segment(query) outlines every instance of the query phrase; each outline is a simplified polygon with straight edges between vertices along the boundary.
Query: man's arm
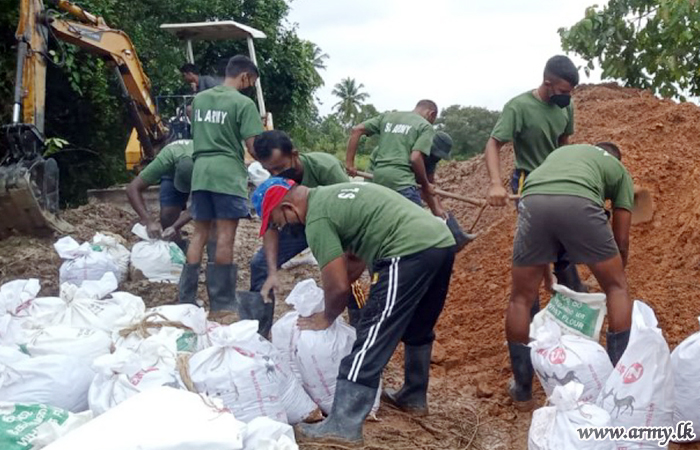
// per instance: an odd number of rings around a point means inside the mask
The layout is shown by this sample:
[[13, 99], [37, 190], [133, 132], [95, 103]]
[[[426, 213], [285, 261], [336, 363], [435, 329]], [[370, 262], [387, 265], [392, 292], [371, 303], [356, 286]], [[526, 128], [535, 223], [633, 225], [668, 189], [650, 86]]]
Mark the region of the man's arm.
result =
[[[434, 186], [436, 184], [435, 177], [435, 172], [429, 172], [428, 174], [427, 172], [427, 177], [430, 184]], [[440, 209], [444, 211], [444, 208], [442, 204], [439, 196], [434, 196], [435, 201]], [[428, 200], [424, 198], [421, 191], [421, 195], [423, 199], [427, 203]], [[444, 213], [445, 215], [446, 217], [446, 213]]]
[[185, 224], [192, 220], [192, 216], [188, 208], [182, 212], [176, 221], [169, 227], [164, 230], [161, 237], [165, 240], [172, 240], [178, 233]]
[[306, 318], [300, 317], [297, 322], [299, 328], [303, 330], [321, 330], [329, 327], [343, 311], [346, 307], [351, 290], [347, 270], [346, 256], [343, 255], [334, 259], [323, 267], [321, 275], [324, 292], [325, 310]]
[[569, 144], [569, 139], [570, 135], [566, 134], [562, 135], [561, 135], [558, 140], [558, 145], [559, 147], [564, 146]]
[[126, 189], [126, 193], [130, 204], [139, 216], [141, 223], [145, 224], [150, 238], [159, 238], [161, 233], [161, 228], [159, 223], [153, 219], [148, 210], [142, 195], [143, 191], [147, 189], [149, 185], [138, 175], [135, 179], [130, 182]]
[[421, 187], [422, 196], [435, 216], [442, 217], [445, 215], [435, 197], [434, 188], [428, 179], [427, 173], [426, 172], [423, 153], [417, 150], [413, 150], [410, 157], [412, 169], [415, 175], [416, 180]]
[[487, 195], [490, 206], [505, 206], [508, 194], [502, 183], [500, 171], [500, 151], [504, 144], [491, 136], [487, 142], [484, 153], [486, 164], [490, 180], [490, 184]]
[[352, 128], [349, 140], [347, 145], [345, 166], [348, 174], [353, 177], [357, 175], [357, 170], [354, 163], [360, 138], [368, 133], [364, 124], [358, 124]]
[[263, 245], [268, 271], [268, 275], [260, 291], [266, 303], [271, 301], [269, 293], [279, 288], [278, 271], [278, 264], [279, 232], [275, 229], [270, 228], [266, 231], [263, 237]]
[[254, 143], [255, 139], [258, 136], [253, 136], [246, 139], [245, 138], [245, 143], [248, 153], [257, 161], [257, 157], [255, 153], [254, 147]]
[[624, 267], [626, 267], [628, 258], [629, 248], [629, 234], [632, 215], [630, 211], [622, 208], [614, 208], [613, 213], [613, 221], [612, 225], [614, 238], [620, 252]]

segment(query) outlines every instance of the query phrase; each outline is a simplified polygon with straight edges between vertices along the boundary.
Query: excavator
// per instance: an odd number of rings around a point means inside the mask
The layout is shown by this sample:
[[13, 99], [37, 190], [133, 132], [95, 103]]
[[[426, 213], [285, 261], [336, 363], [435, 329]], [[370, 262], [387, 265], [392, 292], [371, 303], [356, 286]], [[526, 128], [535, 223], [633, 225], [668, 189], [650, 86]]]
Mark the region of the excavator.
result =
[[[20, 13], [16, 37], [18, 41], [16, 75], [11, 124], [2, 126], [5, 152], [0, 151], [0, 239], [14, 233], [37, 235], [48, 235], [56, 231], [63, 234], [71, 232], [72, 226], [59, 218], [58, 165], [54, 159], [43, 157], [46, 138], [44, 132], [47, 64], [52, 61], [48, 51], [49, 36], [75, 45], [108, 61], [113, 70], [127, 104], [134, 127], [125, 150], [126, 168], [134, 171], [155, 157], [156, 150], [172, 136], [167, 123], [159, 116], [156, 103], [151, 96], [151, 83], [144, 71], [134, 46], [126, 33], [109, 27], [103, 18], [92, 14], [67, 0], [47, 0], [56, 9], [70, 16], [70, 21], [52, 10], [46, 10], [42, 0], [20, 0]], [[193, 61], [191, 41], [199, 39], [247, 38], [252, 60], [256, 60], [251, 38], [266, 37], [262, 32], [232, 21], [189, 24], [167, 24], [162, 27], [187, 40], [188, 60]], [[262, 90], [258, 84], [258, 104], [268, 130], [272, 125], [272, 116], [265, 111]]]

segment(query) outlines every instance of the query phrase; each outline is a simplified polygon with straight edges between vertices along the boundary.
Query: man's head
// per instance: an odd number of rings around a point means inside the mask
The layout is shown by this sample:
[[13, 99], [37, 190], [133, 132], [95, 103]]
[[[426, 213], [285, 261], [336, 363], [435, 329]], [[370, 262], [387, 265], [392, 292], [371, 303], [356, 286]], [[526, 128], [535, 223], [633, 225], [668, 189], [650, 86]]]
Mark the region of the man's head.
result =
[[260, 230], [260, 237], [270, 228], [280, 229], [288, 225], [302, 224], [306, 215], [306, 196], [301, 193], [304, 187], [298, 185], [292, 180], [279, 177], [271, 177], [257, 187], [252, 196], [252, 202], [255, 209], [262, 222]]
[[431, 100], [420, 100], [414, 109], [414, 113], [415, 112], [427, 120], [429, 123], [434, 124], [438, 113], [438, 109], [436, 103]]
[[199, 71], [194, 64], [187, 63], [180, 67], [180, 71], [185, 82], [190, 83], [198, 83], [199, 77]]
[[620, 150], [614, 143], [610, 142], [600, 142], [594, 145], [604, 150], [612, 155], [621, 161], [621, 152]]
[[558, 55], [549, 59], [546, 64], [544, 72], [543, 86], [545, 87], [545, 96], [544, 100], [563, 108], [569, 105], [570, 101], [571, 91], [579, 84], [579, 76], [577, 68], [568, 57], [562, 55]]
[[173, 181], [176, 190], [183, 193], [190, 193], [191, 189], [191, 181], [193, 169], [193, 161], [191, 157], [184, 157], [180, 159], [176, 165]]
[[442, 160], [446, 160], [450, 159], [452, 146], [453, 146], [453, 141], [450, 135], [442, 131], [437, 131], [433, 139], [430, 155], [437, 158]]
[[241, 55], [237, 55], [230, 58], [226, 67], [226, 83], [234, 87], [239, 91], [249, 90], [254, 87], [259, 75], [257, 67], [248, 57]]
[[278, 130], [273, 130], [264, 132], [255, 139], [254, 148], [256, 157], [265, 169], [273, 176], [277, 176], [294, 180], [297, 183], [301, 183], [303, 176], [303, 168], [299, 157], [299, 153], [286, 133]]

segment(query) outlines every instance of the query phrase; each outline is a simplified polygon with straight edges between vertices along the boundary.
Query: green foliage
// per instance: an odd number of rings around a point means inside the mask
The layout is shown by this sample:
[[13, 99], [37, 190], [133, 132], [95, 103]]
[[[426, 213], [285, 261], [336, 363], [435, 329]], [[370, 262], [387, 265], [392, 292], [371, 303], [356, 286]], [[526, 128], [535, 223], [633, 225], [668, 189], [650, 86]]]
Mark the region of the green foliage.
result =
[[[152, 83], [152, 95], [187, 93], [188, 89], [177, 69], [185, 62], [184, 44], [172, 35], [159, 28], [161, 24], [232, 19], [262, 30], [268, 39], [255, 40], [255, 45], [267, 109], [273, 114], [276, 128], [288, 130], [293, 134], [303, 131], [317, 116], [313, 92], [324, 83], [318, 72], [327, 56], [315, 45], [298, 37], [295, 29], [285, 24], [289, 6], [285, 0], [170, 0], [166, 2], [153, 0], [80, 0], [79, 5], [90, 13], [103, 17], [110, 27], [124, 31], [133, 41], [145, 71]], [[131, 126], [127, 111], [114, 76], [103, 60], [70, 44], [52, 41], [50, 47], [52, 59], [63, 63], [62, 68], [50, 65], [47, 76], [46, 111], [46, 136], [64, 139], [77, 148], [94, 150], [100, 157], [94, 167], [82, 165], [81, 157], [90, 162], [95, 159], [91, 152], [82, 150], [71, 153], [70, 162], [83, 171], [78, 175], [62, 171], [61, 189], [71, 203], [84, 199], [84, 190], [90, 187], [103, 187], [128, 180], [124, 165], [124, 150]], [[12, 98], [16, 57], [16, 42], [14, 36], [19, 9], [18, 0], [0, 0], [0, 96]], [[222, 75], [228, 58], [239, 53], [248, 54], [245, 41], [195, 42], [194, 49], [195, 60], [203, 72]], [[4, 102], [0, 108], [0, 123], [7, 123], [11, 116], [11, 102]], [[54, 154], [60, 165], [62, 160], [59, 156], [69, 150], [64, 148]], [[73, 185], [63, 186], [69, 180]]]
[[369, 98], [369, 94], [360, 91], [365, 87], [362, 83], [357, 84], [356, 80], [348, 77], [342, 80], [334, 86], [332, 93], [341, 100], [333, 106], [337, 111], [339, 120], [343, 123], [346, 128], [350, 128], [355, 123], [356, 123], [364, 101]]
[[697, 49], [697, 43], [700, 38], [700, 7], [695, 0], [610, 0], [607, 5], [601, 8], [596, 5], [587, 9], [584, 18], [570, 28], [561, 28], [559, 32], [564, 50], [578, 54], [587, 61], [586, 73], [595, 67], [594, 62], [598, 63], [603, 70], [602, 77], [621, 80], [628, 86], [651, 90], [666, 97], [678, 96], [680, 100], [686, 100], [682, 93], [688, 92], [693, 95], [700, 95], [700, 60]]
[[458, 160], [462, 160], [470, 158], [483, 152], [486, 143], [492, 130], [496, 123], [500, 114], [499, 112], [479, 107], [465, 107], [458, 105], [452, 105], [442, 111], [440, 116], [436, 123], [439, 129], [447, 133], [452, 137], [453, 141], [452, 157]]

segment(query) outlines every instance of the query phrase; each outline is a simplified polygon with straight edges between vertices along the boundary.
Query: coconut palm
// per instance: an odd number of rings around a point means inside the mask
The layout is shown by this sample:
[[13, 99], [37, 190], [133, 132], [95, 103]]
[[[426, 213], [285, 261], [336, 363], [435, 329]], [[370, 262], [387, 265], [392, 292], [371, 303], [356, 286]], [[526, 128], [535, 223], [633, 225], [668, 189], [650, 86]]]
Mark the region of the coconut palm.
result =
[[352, 125], [356, 118], [364, 101], [369, 98], [369, 94], [360, 91], [365, 87], [362, 83], [357, 83], [356, 80], [348, 77], [335, 85], [332, 94], [340, 98], [339, 102], [335, 104], [333, 108], [337, 110], [340, 120], [347, 126]]
[[313, 55], [313, 66], [317, 71], [321, 70], [325, 70], [326, 68], [325, 60], [329, 58], [329, 55], [323, 52], [322, 49], [315, 44], [311, 43]]

